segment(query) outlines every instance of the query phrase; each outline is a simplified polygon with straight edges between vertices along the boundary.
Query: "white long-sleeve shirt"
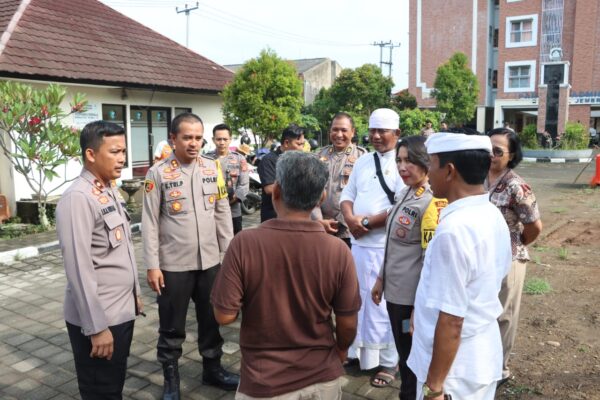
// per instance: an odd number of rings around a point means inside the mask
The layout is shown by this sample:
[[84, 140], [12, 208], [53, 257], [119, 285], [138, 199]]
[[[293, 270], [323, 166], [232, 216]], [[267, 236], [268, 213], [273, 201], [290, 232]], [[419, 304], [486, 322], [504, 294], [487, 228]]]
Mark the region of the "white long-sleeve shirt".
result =
[[[385, 211], [393, 207], [381, 185], [376, 173], [376, 168], [373, 154], [379, 157], [385, 182], [391, 190], [397, 193], [405, 186], [398, 172], [395, 160], [396, 152], [392, 150], [385, 153], [370, 153], [362, 156], [356, 162], [348, 182], [341, 195], [340, 202], [347, 201], [353, 202], [353, 214], [358, 215], [371, 216]], [[385, 248], [385, 231], [384, 227], [373, 229], [367, 234], [359, 239], [351, 238], [352, 243], [366, 247]]]

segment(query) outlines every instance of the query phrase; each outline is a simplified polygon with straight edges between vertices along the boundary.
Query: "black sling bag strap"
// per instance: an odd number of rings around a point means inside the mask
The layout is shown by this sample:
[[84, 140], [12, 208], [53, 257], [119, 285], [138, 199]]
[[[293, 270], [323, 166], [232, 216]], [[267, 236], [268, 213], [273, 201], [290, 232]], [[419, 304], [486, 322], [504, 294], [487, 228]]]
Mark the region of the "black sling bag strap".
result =
[[374, 155], [376, 170], [376, 174], [379, 180], [380, 184], [382, 188], [386, 194], [392, 206], [393, 205], [395, 204], [395, 194], [387, 185], [384, 179], [381, 168], [380, 161], [378, 157], [377, 152], [374, 152], [373, 155]]

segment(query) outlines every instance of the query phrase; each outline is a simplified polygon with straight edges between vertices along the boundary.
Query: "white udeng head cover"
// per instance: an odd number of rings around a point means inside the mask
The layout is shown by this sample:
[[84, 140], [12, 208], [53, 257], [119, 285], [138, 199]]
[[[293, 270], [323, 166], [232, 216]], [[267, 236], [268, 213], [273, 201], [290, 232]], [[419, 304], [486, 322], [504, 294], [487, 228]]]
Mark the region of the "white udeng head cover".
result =
[[492, 147], [490, 138], [488, 136], [480, 135], [470, 135], [448, 132], [439, 132], [429, 136], [425, 143], [428, 154], [434, 154], [446, 152], [469, 150], [485, 150], [492, 154]]
[[399, 125], [400, 119], [398, 114], [394, 110], [386, 108], [381, 108], [373, 111], [370, 116], [369, 121], [369, 129], [399, 129]]

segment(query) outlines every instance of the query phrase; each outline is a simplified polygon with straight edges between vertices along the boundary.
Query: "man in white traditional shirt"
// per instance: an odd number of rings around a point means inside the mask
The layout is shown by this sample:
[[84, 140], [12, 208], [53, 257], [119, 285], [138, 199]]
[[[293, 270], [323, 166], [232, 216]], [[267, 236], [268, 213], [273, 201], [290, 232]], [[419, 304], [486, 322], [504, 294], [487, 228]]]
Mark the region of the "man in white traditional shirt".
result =
[[501, 283], [511, 267], [511, 246], [508, 228], [499, 210], [491, 203], [482, 185], [490, 167], [492, 146], [489, 137], [442, 132], [431, 136], [426, 143], [431, 159], [429, 178], [434, 197], [447, 198], [448, 206], [440, 213], [440, 222], [434, 236], [427, 249], [415, 300], [413, 344], [407, 364], [418, 378], [417, 399], [441, 400], [449, 393], [454, 399], [494, 400], [496, 381], [502, 378], [503, 351], [497, 319], [503, 310], [498, 297]]
[[361, 297], [363, 301], [358, 317], [358, 332], [354, 343], [349, 352], [349, 359], [359, 360], [361, 369], [365, 370], [380, 367], [371, 380], [371, 384], [378, 387], [386, 386], [394, 379], [397, 367], [398, 357], [384, 300], [379, 306], [370, 301], [370, 291], [376, 281], [383, 262], [385, 246], [385, 219], [394, 202], [394, 195], [405, 185], [399, 175], [395, 161], [395, 146], [400, 135], [399, 116], [394, 110], [381, 108], [374, 111], [369, 118], [369, 142], [376, 151], [358, 158], [340, 199], [340, 207], [345, 221], [352, 236], [352, 252], [356, 265]]

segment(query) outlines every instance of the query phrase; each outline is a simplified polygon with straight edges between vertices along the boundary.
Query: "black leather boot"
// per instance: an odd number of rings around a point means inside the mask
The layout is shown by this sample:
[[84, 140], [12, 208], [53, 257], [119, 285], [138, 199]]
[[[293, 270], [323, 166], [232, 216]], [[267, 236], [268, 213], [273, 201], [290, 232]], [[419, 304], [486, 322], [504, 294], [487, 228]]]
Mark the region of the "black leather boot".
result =
[[227, 371], [221, 366], [220, 359], [204, 359], [203, 365], [202, 384], [215, 386], [226, 391], [232, 391], [236, 390], [239, 384], [239, 375]]
[[177, 360], [173, 362], [163, 363], [164, 384], [163, 395], [162, 400], [181, 400], [180, 391], [180, 379], [178, 369], [178, 365]]

